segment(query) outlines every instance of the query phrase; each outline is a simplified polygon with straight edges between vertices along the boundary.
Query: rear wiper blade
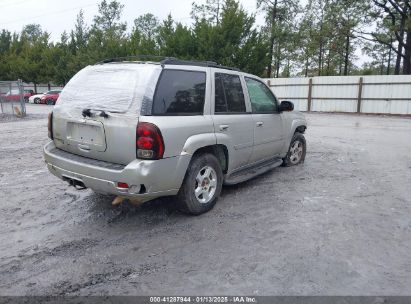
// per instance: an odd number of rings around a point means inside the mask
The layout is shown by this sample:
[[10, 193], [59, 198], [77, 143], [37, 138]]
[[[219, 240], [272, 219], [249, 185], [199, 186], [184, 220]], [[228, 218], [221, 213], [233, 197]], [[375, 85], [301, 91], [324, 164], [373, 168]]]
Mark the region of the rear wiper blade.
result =
[[113, 111], [109, 111], [97, 109], [93, 109], [87, 108], [82, 110], [82, 116], [85, 117], [92, 117], [93, 114], [92, 111], [99, 112], [101, 113], [97, 114], [101, 117], [107, 118], [109, 117], [108, 113], [119, 113], [121, 112]]
[[92, 116], [91, 109], [83, 109], [82, 112], [82, 116], [84, 117], [88, 116], [86, 117], [90, 117]]
[[101, 117], [108, 118], [109, 117], [107, 113], [103, 110], [102, 109], [99, 115]]

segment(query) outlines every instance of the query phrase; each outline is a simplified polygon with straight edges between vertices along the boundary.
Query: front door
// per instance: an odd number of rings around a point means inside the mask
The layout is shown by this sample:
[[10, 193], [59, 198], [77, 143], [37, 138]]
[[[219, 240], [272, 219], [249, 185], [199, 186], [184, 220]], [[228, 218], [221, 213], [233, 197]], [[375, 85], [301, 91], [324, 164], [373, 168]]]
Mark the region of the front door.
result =
[[253, 78], [245, 77], [245, 80], [252, 109], [252, 118], [254, 126], [254, 146], [251, 159], [252, 162], [256, 162], [274, 157], [279, 156], [285, 143], [285, 138], [283, 130], [283, 125], [282, 116], [278, 109], [278, 104], [274, 95], [268, 87], [259, 80]]

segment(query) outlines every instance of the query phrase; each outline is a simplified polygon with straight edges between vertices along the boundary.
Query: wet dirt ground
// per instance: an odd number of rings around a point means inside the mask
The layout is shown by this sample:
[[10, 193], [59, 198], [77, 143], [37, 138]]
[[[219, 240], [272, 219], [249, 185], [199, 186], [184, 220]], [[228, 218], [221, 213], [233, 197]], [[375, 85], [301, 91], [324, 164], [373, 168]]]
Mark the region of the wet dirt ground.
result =
[[115, 207], [110, 204], [113, 198], [94, 194], [91, 190], [77, 191], [47, 172], [42, 156], [42, 147], [47, 141], [47, 114], [50, 106], [28, 105], [29, 118], [21, 120], [0, 119], [0, 295], [196, 295], [237, 294], [260, 295], [411, 295], [411, 118], [333, 114], [308, 114], [309, 126], [307, 134], [308, 150], [305, 164], [289, 168], [278, 168], [254, 180], [235, 186], [223, 188], [222, 196], [213, 211], [198, 217], [186, 216], [174, 210], [168, 199], [157, 200], [138, 207], [127, 204]]

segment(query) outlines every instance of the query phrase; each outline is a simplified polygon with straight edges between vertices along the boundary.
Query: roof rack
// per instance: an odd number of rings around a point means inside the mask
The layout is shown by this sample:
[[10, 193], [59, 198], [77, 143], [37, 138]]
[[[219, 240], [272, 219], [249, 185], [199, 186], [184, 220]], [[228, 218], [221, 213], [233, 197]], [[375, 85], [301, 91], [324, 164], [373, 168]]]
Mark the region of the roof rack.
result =
[[237, 68], [220, 65], [216, 62], [210, 61], [186, 60], [182, 60], [172, 57], [161, 56], [153, 55], [137, 55], [133, 56], [128, 56], [112, 58], [108, 58], [98, 62], [95, 64], [102, 64], [116, 62], [121, 62], [130, 60], [134, 60], [140, 63], [144, 63], [144, 61], [138, 61], [144, 59], [149, 59], [151, 58], [159, 60], [158, 62], [163, 66], [167, 64], [174, 65], [189, 65], [194, 66], [211, 67], [223, 69], [237, 71], [241, 70]]
[[223, 69], [238, 71], [240, 71], [241, 70], [237, 68], [224, 66], [212, 61], [207, 61], [187, 60], [182, 60], [171, 57], [170, 57], [161, 61], [162, 65], [166, 64], [175, 65], [190, 65], [194, 66], [211, 67]]
[[141, 59], [157, 59], [159, 63], [163, 60], [172, 59], [176, 59], [172, 57], [161, 56], [153, 55], [134, 55], [132, 56], [125, 56], [121, 57], [107, 58], [100, 61], [95, 64], [101, 64], [115, 62], [121, 62], [130, 60], [139, 61], [141, 62]]

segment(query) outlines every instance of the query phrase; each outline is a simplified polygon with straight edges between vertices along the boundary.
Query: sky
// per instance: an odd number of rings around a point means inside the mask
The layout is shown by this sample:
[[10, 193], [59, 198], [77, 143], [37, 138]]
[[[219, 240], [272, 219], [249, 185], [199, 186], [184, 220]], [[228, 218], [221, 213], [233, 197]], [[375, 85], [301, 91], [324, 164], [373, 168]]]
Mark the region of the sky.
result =
[[[59, 41], [61, 34], [65, 29], [68, 33], [72, 28], [73, 30], [76, 17], [80, 9], [84, 9], [85, 19], [88, 25], [92, 24], [93, 17], [98, 13], [98, 0], [72, 0], [68, 1], [58, 0], [0, 0], [0, 29], [6, 29], [12, 32], [20, 32], [25, 24], [36, 23], [41, 25], [43, 29], [50, 33], [52, 41]], [[192, 20], [190, 16], [192, 0], [119, 0], [124, 6], [122, 21], [126, 21], [128, 26], [129, 31], [133, 25], [134, 19], [138, 16], [147, 13], [151, 13], [156, 16], [161, 20], [165, 19], [170, 12], [174, 20], [186, 24], [190, 24]], [[240, 0], [240, 2], [246, 10], [252, 13], [256, 12], [256, 0]], [[257, 24], [262, 24], [264, 19], [261, 13], [257, 17]], [[204, 3], [204, 0], [197, 0], [196, 3]]]

